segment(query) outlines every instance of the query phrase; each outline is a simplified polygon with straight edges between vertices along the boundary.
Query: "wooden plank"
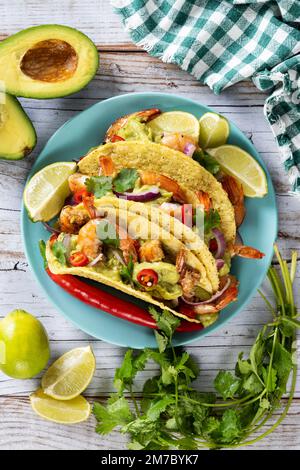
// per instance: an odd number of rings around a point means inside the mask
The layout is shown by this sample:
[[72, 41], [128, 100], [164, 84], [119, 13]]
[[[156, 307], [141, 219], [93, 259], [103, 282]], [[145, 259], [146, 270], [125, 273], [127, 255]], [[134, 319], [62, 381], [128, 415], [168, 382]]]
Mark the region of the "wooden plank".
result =
[[61, 24], [77, 28], [86, 34], [97, 44], [127, 44], [131, 43], [129, 36], [126, 34], [122, 26], [121, 19], [114, 13], [109, 1], [103, 0], [89, 0], [87, 3], [80, 0], [45, 0], [41, 3], [36, 0], [27, 0], [25, 1], [15, 0], [0, 2], [1, 34], [10, 35], [30, 26], [36, 26], [42, 24]]
[[[92, 415], [88, 421], [76, 425], [66, 426], [46, 421], [35, 415], [31, 408], [27, 398], [0, 397], [0, 449], [5, 450], [9, 449], [14, 450], [22, 449], [45, 450], [105, 450], [109, 449], [122, 450], [126, 447], [126, 438], [116, 431], [106, 436], [100, 436], [95, 433], [95, 420]], [[300, 400], [294, 402], [285, 420], [276, 430], [265, 439], [252, 446], [246, 447], [250, 450], [273, 450], [278, 449], [295, 450], [300, 448]], [[259, 431], [264, 432], [271, 427], [269, 423], [265, 426]]]

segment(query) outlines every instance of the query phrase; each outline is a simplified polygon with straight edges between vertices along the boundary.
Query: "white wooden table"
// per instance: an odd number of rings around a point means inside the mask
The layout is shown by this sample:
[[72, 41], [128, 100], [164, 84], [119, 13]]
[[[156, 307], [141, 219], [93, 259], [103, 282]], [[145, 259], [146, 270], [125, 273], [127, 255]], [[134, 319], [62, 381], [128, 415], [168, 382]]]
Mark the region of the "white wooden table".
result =
[[[97, 341], [82, 332], [61, 316], [46, 298], [33, 278], [24, 255], [20, 234], [20, 210], [22, 191], [26, 177], [36, 157], [54, 131], [70, 118], [94, 103], [112, 96], [135, 91], [160, 91], [179, 94], [215, 108], [235, 123], [252, 141], [265, 160], [273, 179], [276, 189], [280, 223], [278, 240], [280, 248], [287, 258], [291, 249], [300, 249], [299, 200], [288, 194], [289, 185], [281, 166], [276, 146], [263, 114], [264, 95], [249, 83], [242, 83], [226, 91], [217, 98], [212, 92], [175, 66], [163, 64], [135, 47], [123, 30], [119, 19], [113, 12], [107, 0], [43, 0], [0, 0], [0, 40], [26, 27], [48, 23], [61, 23], [81, 29], [97, 44], [100, 56], [100, 68], [95, 78], [86, 89], [75, 95], [61, 99], [42, 101], [26, 99], [20, 100], [35, 125], [38, 136], [38, 146], [32, 155], [18, 162], [0, 161], [0, 317], [17, 308], [22, 308], [34, 314], [43, 322], [50, 336], [53, 359], [72, 348], [89, 344], [93, 347], [97, 361], [97, 372], [85, 395], [91, 398], [104, 399], [112, 390], [112, 379], [114, 370], [120, 363], [124, 350], [101, 341]], [[39, 379], [20, 381], [11, 379], [0, 373], [0, 449], [125, 449], [125, 439], [116, 433], [104, 438], [97, 435], [94, 431], [95, 422], [92, 416], [87, 422], [74, 426], [62, 426], [42, 420], [31, 411], [28, 396], [38, 385]], [[249, 306], [239, 316], [215, 333], [194, 344], [187, 349], [198, 358], [202, 370], [199, 383], [202, 390], [210, 389], [217, 370], [221, 368], [232, 369], [240, 350], [248, 351], [260, 326], [266, 321], [267, 315], [263, 302], [257, 293]], [[287, 418], [275, 432], [251, 449], [300, 449], [300, 381], [298, 380], [297, 394]], [[297, 286], [299, 305], [300, 300], [298, 271]]]

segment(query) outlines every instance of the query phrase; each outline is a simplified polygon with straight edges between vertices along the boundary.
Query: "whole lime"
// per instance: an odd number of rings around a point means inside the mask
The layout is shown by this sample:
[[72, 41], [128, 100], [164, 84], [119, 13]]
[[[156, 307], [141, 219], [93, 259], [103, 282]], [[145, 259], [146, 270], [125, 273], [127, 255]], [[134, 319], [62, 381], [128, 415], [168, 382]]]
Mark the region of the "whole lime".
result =
[[32, 378], [44, 369], [50, 357], [50, 352], [49, 343], [46, 331], [40, 321], [30, 314], [22, 310], [14, 310], [5, 317], [0, 323], [0, 370], [7, 375], [14, 378], [21, 379]]

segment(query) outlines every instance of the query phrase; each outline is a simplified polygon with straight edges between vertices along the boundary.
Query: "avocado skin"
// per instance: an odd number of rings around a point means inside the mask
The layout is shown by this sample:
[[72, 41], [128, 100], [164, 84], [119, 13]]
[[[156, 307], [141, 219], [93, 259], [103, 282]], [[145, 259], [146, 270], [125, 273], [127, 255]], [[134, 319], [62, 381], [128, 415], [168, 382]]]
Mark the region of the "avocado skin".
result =
[[[15, 42], [22, 44], [23, 35], [35, 34], [40, 31], [45, 32], [49, 31], [48, 39], [55, 37], [55, 31], [61, 31], [70, 34], [70, 45], [72, 45], [72, 39], [73, 37], [84, 42], [86, 47], [88, 47], [93, 56], [92, 65], [85, 81], [81, 81], [79, 76], [77, 87], [75, 84], [69, 89], [65, 89], [61, 91], [55, 90], [55, 83], [53, 83], [50, 91], [40, 91], [38, 88], [39, 81], [36, 81], [37, 85], [35, 91], [27, 91], [25, 87], [14, 85], [11, 80], [9, 82], [5, 82], [6, 92], [12, 95], [20, 97], [39, 99], [52, 99], [67, 96], [77, 92], [83, 88], [94, 78], [99, 66], [99, 57], [97, 49], [95, 45], [85, 34], [78, 30], [69, 26], [54, 24], [45, 24], [47, 25], [34, 26], [23, 30], [15, 34], [0, 42], [0, 68], [1, 66], [1, 54]], [[40, 40], [36, 37], [33, 42], [31, 47]], [[23, 71], [19, 70], [19, 75], [20, 77]], [[41, 40], [45, 40], [44, 36]], [[30, 81], [35, 82], [35, 79]]]
[[1, 153], [0, 149], [0, 159], [7, 160], [18, 160], [22, 159], [31, 153], [35, 147], [37, 142], [37, 134], [32, 122], [17, 99], [16, 97], [6, 94], [7, 99], [10, 101], [10, 106], [14, 106], [20, 117], [20, 122], [24, 124], [25, 123], [27, 127], [27, 133], [30, 134], [32, 141], [29, 146], [24, 148], [20, 150], [20, 152], [13, 155], [5, 154]]

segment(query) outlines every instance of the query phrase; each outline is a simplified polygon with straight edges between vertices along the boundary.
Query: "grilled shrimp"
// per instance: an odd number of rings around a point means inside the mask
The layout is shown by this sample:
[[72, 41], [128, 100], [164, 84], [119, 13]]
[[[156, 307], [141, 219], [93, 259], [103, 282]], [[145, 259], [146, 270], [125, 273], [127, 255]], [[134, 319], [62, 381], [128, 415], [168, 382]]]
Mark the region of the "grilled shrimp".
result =
[[68, 179], [69, 187], [72, 193], [74, 193], [81, 190], [86, 189], [85, 182], [88, 178], [88, 176], [80, 173], [75, 173], [71, 175], [70, 175]]
[[160, 143], [168, 147], [173, 149], [184, 153], [190, 155], [192, 155], [196, 149], [196, 143], [194, 138], [193, 140], [193, 137], [186, 135], [180, 134], [182, 133], [177, 132], [177, 133], [168, 134], [164, 134], [162, 138]]
[[129, 118], [133, 117], [137, 117], [141, 119], [142, 122], [147, 122], [153, 119], [158, 116], [162, 112], [157, 108], [151, 108], [153, 109], [148, 109], [144, 110], [134, 113], [126, 115], [118, 119], [111, 125], [106, 133], [105, 138], [105, 143], [110, 142], [113, 136], [117, 135], [119, 130], [124, 127], [127, 123]]
[[76, 206], [72, 206], [66, 205], [62, 210], [60, 214], [59, 221], [60, 230], [63, 232], [75, 234], [79, 231], [81, 227], [85, 225], [90, 219], [89, 213], [84, 209], [80, 209]]
[[102, 243], [97, 234], [97, 227], [98, 219], [92, 219], [81, 228], [78, 235], [77, 244], [79, 249], [91, 260], [95, 259], [101, 252], [102, 247]]
[[221, 183], [223, 188], [227, 194], [231, 203], [232, 203], [234, 210], [236, 224], [238, 228], [242, 223], [244, 219], [246, 211], [244, 204], [244, 193], [242, 185], [233, 177], [229, 175], [226, 175], [222, 178]]
[[141, 262], [156, 262], [161, 261], [164, 257], [165, 256], [162, 248], [160, 240], [147, 240], [139, 249], [139, 257]]
[[102, 156], [99, 158], [100, 172], [105, 176], [114, 176], [116, 172], [116, 169], [112, 159], [110, 156]]
[[256, 259], [261, 259], [266, 255], [259, 250], [250, 246], [231, 244], [232, 245], [228, 245], [229, 252], [230, 252], [232, 257], [237, 256], [245, 258]]
[[195, 192], [201, 204], [204, 208], [205, 212], [208, 212], [212, 207], [211, 201], [209, 196], [208, 193], [201, 190]]
[[148, 171], [139, 171], [141, 184], [150, 185], [157, 185], [169, 192], [173, 192], [173, 199], [179, 203], [183, 203], [187, 202], [185, 193], [184, 192], [176, 181], [164, 175]]

